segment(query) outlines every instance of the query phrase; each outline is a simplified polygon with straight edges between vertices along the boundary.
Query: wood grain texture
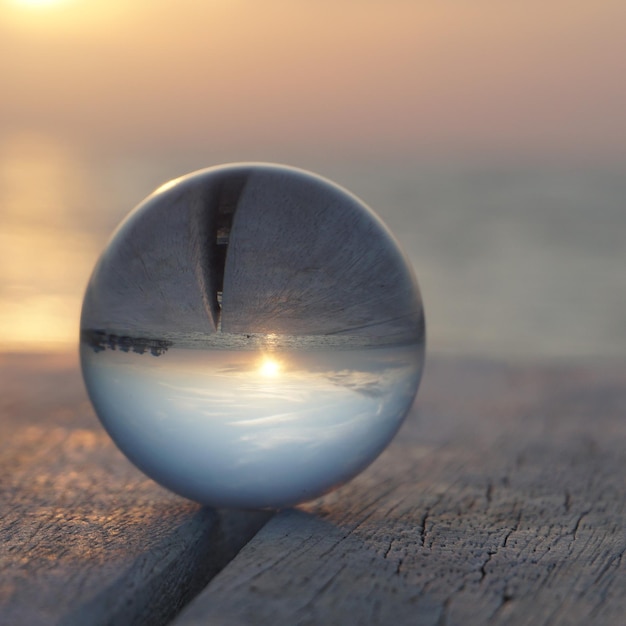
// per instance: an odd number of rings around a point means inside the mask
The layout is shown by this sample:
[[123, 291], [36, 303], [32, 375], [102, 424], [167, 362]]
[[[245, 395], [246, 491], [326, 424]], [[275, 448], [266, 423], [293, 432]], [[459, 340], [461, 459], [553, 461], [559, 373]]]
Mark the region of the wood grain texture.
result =
[[25, 625], [160, 624], [168, 622], [238, 550], [267, 519], [267, 514], [227, 513], [201, 507], [165, 491], [137, 471], [114, 447], [94, 416], [82, 387], [75, 357], [0, 356], [0, 624], [14, 626]]
[[176, 626], [256, 624], [405, 624], [438, 626], [491, 624], [536, 625], [561, 624], [626, 624], [626, 511], [626, 364], [618, 362], [592, 366], [514, 366], [475, 360], [460, 362], [430, 359], [416, 408], [390, 448], [365, 473], [338, 491], [299, 509], [284, 511], [272, 519], [239, 554], [175, 620]]

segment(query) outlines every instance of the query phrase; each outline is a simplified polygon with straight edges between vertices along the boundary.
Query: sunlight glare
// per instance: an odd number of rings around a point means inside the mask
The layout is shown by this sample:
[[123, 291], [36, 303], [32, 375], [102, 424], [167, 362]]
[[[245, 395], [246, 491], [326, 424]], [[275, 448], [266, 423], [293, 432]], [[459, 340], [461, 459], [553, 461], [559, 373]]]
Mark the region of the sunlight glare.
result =
[[266, 377], [276, 377], [280, 373], [281, 367], [280, 363], [274, 359], [267, 357], [265, 357], [261, 363], [259, 369], [260, 374]]
[[15, 3], [23, 6], [32, 7], [36, 7], [47, 6], [55, 4], [61, 4], [64, 0], [14, 0]]

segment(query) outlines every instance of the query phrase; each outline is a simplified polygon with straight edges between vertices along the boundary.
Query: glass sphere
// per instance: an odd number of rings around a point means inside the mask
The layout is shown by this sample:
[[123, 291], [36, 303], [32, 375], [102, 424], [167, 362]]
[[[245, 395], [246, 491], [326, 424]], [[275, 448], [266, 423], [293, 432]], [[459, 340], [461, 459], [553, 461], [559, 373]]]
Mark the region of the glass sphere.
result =
[[415, 397], [424, 361], [424, 317], [420, 293], [411, 267], [383, 222], [355, 196], [319, 176], [294, 168], [265, 164], [234, 164], [202, 170], [163, 185], [135, 209], [117, 229], [93, 271], [84, 299], [81, 321], [81, 363], [87, 390], [102, 424], [125, 455], [148, 476], [178, 494], [208, 505], [243, 508], [279, 508], [312, 499], [348, 481], [374, 460], [395, 435]]

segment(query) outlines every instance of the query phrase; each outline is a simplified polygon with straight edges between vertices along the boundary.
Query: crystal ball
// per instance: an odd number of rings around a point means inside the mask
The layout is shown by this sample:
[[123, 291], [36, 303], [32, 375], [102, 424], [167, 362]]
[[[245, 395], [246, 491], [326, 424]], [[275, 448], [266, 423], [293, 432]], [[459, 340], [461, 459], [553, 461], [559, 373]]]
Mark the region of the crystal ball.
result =
[[388, 228], [362, 201], [341, 187], [315, 174], [284, 166], [243, 163], [205, 169], [164, 184], [133, 210], [117, 229], [97, 263], [88, 284], [82, 307], [80, 353], [85, 386], [101, 423], [124, 454], [149, 477], [178, 494], [207, 505], [240, 508], [280, 508], [313, 499], [345, 483], [371, 463], [392, 439], [414, 401], [423, 368], [425, 339], [422, 299], [411, 267]]

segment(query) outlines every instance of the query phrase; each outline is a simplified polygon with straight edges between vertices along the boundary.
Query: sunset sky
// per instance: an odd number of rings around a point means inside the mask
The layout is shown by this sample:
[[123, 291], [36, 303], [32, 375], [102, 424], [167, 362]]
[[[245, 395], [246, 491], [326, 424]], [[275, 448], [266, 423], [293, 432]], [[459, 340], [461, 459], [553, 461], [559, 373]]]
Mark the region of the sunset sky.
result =
[[271, 148], [281, 151], [353, 154], [502, 154], [523, 156], [624, 157], [626, 152], [626, 36], [626, 4], [621, 0], [527, 0], [523, 2], [494, 0], [268, 0], [262, 3], [251, 0], [38, 0], [1, 0], [0, 19], [0, 136], [26, 128], [52, 134], [102, 150], [135, 151], [158, 148], [185, 149], [202, 146], [248, 152]]
[[[91, 269], [115, 223], [161, 182], [201, 167], [237, 160], [273, 161], [311, 168], [348, 186], [387, 218], [409, 250], [426, 295], [432, 345], [452, 336], [457, 349], [469, 336], [481, 350], [488, 338], [503, 351], [502, 334], [514, 337], [517, 346], [531, 345], [538, 319], [547, 335], [535, 343], [542, 349], [566, 327], [573, 337], [584, 337], [581, 328], [606, 328], [609, 321], [595, 318], [605, 294], [614, 299], [622, 279], [603, 237], [619, 239], [622, 211], [621, 170], [626, 162], [626, 1], [615, 0], [204, 0], [0, 0], [0, 350], [75, 346], [80, 304]], [[542, 207], [589, 216], [598, 208], [585, 200], [605, 193], [606, 233], [580, 240], [598, 246], [583, 256], [576, 222], [559, 222], [565, 253], [552, 246], [530, 216], [520, 227], [516, 206], [530, 207], [543, 220]], [[507, 179], [514, 189], [489, 191], [497, 176], [477, 185], [462, 172], [451, 177], [429, 166], [435, 164], [534, 164], [536, 178]], [[578, 312], [579, 275], [565, 273], [576, 266], [599, 293], [588, 301], [590, 316], [563, 324], [553, 297]], [[496, 237], [476, 229], [465, 208], [491, 205], [501, 230]], [[586, 168], [586, 173], [610, 169], [610, 185], [575, 174], [543, 174], [543, 164]], [[448, 300], [452, 284], [457, 292], [490, 294], [494, 301], [465, 297], [465, 308]], [[458, 255], [474, 248], [496, 254], [481, 260]], [[538, 262], [555, 250], [560, 254], [546, 268]], [[602, 345], [614, 345], [608, 330]]]

